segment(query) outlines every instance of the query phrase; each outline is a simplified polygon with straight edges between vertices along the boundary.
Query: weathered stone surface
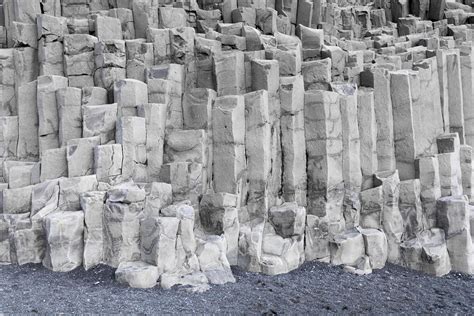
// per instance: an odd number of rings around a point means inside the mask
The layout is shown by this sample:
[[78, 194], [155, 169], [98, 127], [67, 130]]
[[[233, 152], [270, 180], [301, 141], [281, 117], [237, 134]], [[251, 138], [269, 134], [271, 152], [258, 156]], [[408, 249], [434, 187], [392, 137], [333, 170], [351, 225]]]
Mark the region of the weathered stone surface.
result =
[[430, 157], [422, 157], [417, 162], [417, 173], [419, 177], [421, 188], [420, 196], [423, 210], [423, 224], [425, 228], [429, 229], [436, 226], [436, 202], [441, 196], [441, 190], [439, 168], [439, 163], [437, 157], [434, 156]]
[[377, 153], [378, 165], [380, 170], [391, 170], [395, 169], [396, 164], [395, 160], [394, 131], [391, 93], [390, 86], [390, 74], [388, 70], [381, 67], [377, 67], [369, 70], [365, 70], [361, 75], [361, 85], [374, 88], [374, 109], [376, 118], [377, 130]]
[[364, 88], [360, 88], [357, 93], [357, 113], [360, 143], [360, 160], [362, 176], [362, 182], [361, 186], [362, 190], [371, 188], [373, 184], [373, 175], [378, 171], [379, 167], [377, 153], [377, 139], [378, 135], [377, 130], [377, 124], [375, 112], [375, 93], [373, 89]]
[[122, 174], [122, 160], [123, 162], [122, 146], [119, 144], [110, 144], [108, 145], [102, 145], [94, 147], [94, 172], [99, 182], [111, 182]]
[[283, 160], [282, 189], [285, 201], [292, 201], [296, 202], [300, 205], [306, 206], [306, 184], [307, 180], [306, 169], [299, 166], [306, 165], [306, 148], [304, 130], [304, 84], [302, 75], [293, 77], [281, 77], [280, 82], [281, 120], [281, 139]]
[[59, 126], [58, 107], [56, 97], [56, 91], [62, 88], [66, 88], [68, 84], [67, 78], [58, 76], [39, 76], [37, 82], [37, 100], [38, 120], [39, 150], [41, 155], [46, 150], [60, 147], [59, 140]]
[[171, 184], [173, 195], [173, 201], [179, 201], [190, 200], [193, 204], [197, 204], [200, 196], [205, 192], [206, 185], [204, 181], [205, 177], [203, 175], [203, 166], [202, 164], [187, 162], [176, 162], [174, 163], [164, 164], [160, 170], [159, 179], [161, 181]]
[[382, 230], [374, 229], [359, 229], [359, 231], [363, 236], [365, 248], [365, 252], [370, 261], [370, 265], [372, 269], [380, 269], [384, 267], [388, 257], [388, 248], [387, 239], [384, 232]]
[[357, 117], [358, 112], [357, 109], [358, 95], [357, 85], [332, 83], [331, 87], [333, 91], [339, 94], [342, 132], [343, 155], [342, 158], [343, 163], [342, 166], [343, 179], [345, 188], [351, 191], [360, 191], [362, 181], [360, 153], [360, 144], [359, 129]]
[[384, 204], [384, 194], [382, 186], [362, 191], [360, 194], [361, 205], [360, 218], [360, 223], [361, 227], [366, 228], [378, 229], [382, 228], [382, 220]]
[[95, 137], [72, 139], [67, 142], [67, 153], [68, 175], [70, 177], [78, 177], [90, 175], [94, 173], [94, 151], [95, 147], [100, 145], [100, 137]]
[[152, 43], [145, 43], [145, 39], [139, 39], [135, 40], [126, 40], [127, 64], [126, 68], [127, 74], [127, 78], [135, 79], [140, 81], [145, 82], [146, 78], [146, 69], [152, 66], [154, 62], [154, 54], [153, 56], [154, 49]]
[[56, 91], [56, 102], [58, 107], [59, 127], [59, 132], [58, 134], [60, 147], [66, 146], [69, 140], [80, 138], [82, 137], [82, 111], [81, 107], [82, 99], [82, 90], [78, 88], [69, 87], [67, 88], [63, 88]]
[[142, 213], [142, 206], [140, 202], [127, 204], [118, 202], [113, 202], [107, 201], [105, 206], [103, 219], [104, 231], [104, 262], [109, 265], [117, 268], [121, 262], [134, 261], [140, 260], [140, 221]]
[[400, 244], [402, 240], [403, 230], [403, 218], [400, 212], [399, 205], [400, 185], [400, 181], [397, 170], [394, 172], [378, 172], [375, 176], [375, 185], [382, 186], [384, 204], [382, 214], [382, 227], [387, 237], [388, 245], [388, 262], [396, 264], [400, 262]]
[[215, 159], [213, 166], [213, 178], [214, 188], [216, 192], [224, 192], [238, 194], [242, 191], [243, 172], [246, 166], [245, 157], [245, 104], [243, 96], [228, 96], [217, 98], [212, 115], [212, 123], [214, 139], [213, 140], [213, 155], [216, 157], [221, 157], [221, 159]]
[[402, 263], [409, 268], [421, 271], [438, 276], [444, 275], [450, 272], [451, 268], [450, 257], [448, 253], [447, 247], [443, 231], [441, 229], [433, 228], [423, 232], [415, 238], [407, 241], [401, 244], [401, 249]]
[[12, 232], [10, 234], [11, 257], [14, 263], [21, 265], [29, 263], [41, 263], [45, 255], [46, 245], [43, 228], [40, 222], [32, 221], [28, 220], [18, 220], [11, 228]]
[[68, 175], [67, 156], [67, 150], [64, 146], [63, 148], [45, 150], [42, 154], [41, 169], [41, 173], [40, 177], [41, 181], [60, 178]]
[[147, 157], [146, 152], [146, 122], [145, 118], [129, 116], [124, 116], [117, 121], [116, 142], [122, 145], [123, 156], [122, 175], [124, 179], [132, 179], [136, 181], [146, 181], [147, 176], [146, 167], [146, 161]]
[[87, 270], [99, 264], [103, 263], [104, 259], [103, 250], [104, 250], [103, 231], [104, 231], [103, 224], [103, 220], [106, 192], [100, 191], [90, 191], [92, 192], [87, 192], [80, 195], [80, 200], [81, 208], [84, 213], [84, 243], [83, 266]]
[[396, 161], [396, 166], [399, 172], [400, 179], [403, 180], [413, 179], [415, 174], [414, 166], [414, 162], [416, 154], [415, 138], [415, 134], [413, 122], [413, 106], [412, 89], [410, 85], [410, 73], [403, 70], [401, 71], [391, 73], [390, 86], [393, 109], [393, 115], [394, 125], [395, 153]]
[[315, 91], [305, 93], [305, 129], [308, 170], [308, 213], [322, 217], [328, 215], [337, 220], [342, 217], [343, 182], [342, 167], [342, 137], [341, 116], [339, 106], [339, 95], [333, 92]]
[[235, 283], [235, 279], [232, 274], [229, 263], [226, 257], [226, 248], [225, 237], [211, 235], [206, 238], [206, 239], [199, 242], [196, 251], [197, 256], [201, 270], [208, 279], [210, 284], [216, 284]]
[[241, 66], [244, 61], [244, 54], [239, 51], [235, 51], [231, 52], [223, 52], [215, 56], [214, 57], [214, 64], [216, 76], [217, 89], [216, 89], [218, 96], [234, 95], [243, 94], [245, 91], [245, 75], [244, 68]]
[[151, 288], [156, 286], [160, 274], [157, 267], [143, 262], [137, 261], [131, 262], [121, 262], [117, 269], [115, 273], [115, 277], [118, 282], [125, 284], [133, 288]]
[[32, 81], [22, 85], [18, 89], [18, 138], [17, 157], [24, 159], [33, 159], [39, 157], [38, 130], [38, 125], [37, 96], [37, 81]]
[[349, 231], [336, 236], [334, 241], [330, 242], [331, 263], [337, 265], [355, 265], [358, 260], [365, 254], [365, 248], [363, 235], [359, 232], [355, 230]]
[[44, 266], [54, 271], [63, 272], [71, 271], [78, 267], [82, 264], [84, 244], [83, 243], [84, 219], [84, 212], [80, 211], [69, 211], [67, 212], [60, 212], [51, 214], [46, 217], [44, 221], [44, 227], [46, 235], [47, 245], [45, 257], [42, 262]]
[[31, 198], [33, 186], [29, 186], [20, 188], [12, 189], [4, 189], [2, 192], [3, 198], [2, 196], [3, 206], [3, 213], [8, 214], [15, 214], [26, 213], [30, 212], [31, 208]]
[[58, 211], [59, 195], [59, 182], [56, 178], [55, 180], [50, 180], [34, 185], [32, 192], [31, 201], [31, 212], [30, 216], [33, 221], [41, 219], [53, 212]]
[[163, 217], [153, 216], [151, 217], [146, 217], [141, 220], [140, 229], [140, 244], [141, 260], [157, 267], [159, 274], [167, 272], [173, 272], [176, 266], [176, 242], [177, 234], [180, 222], [177, 218], [171, 217]]
[[17, 155], [18, 137], [18, 116], [5, 116], [0, 118], [0, 157], [13, 157]]
[[[246, 130], [245, 137], [245, 153], [247, 157], [248, 183], [248, 189], [247, 206], [251, 217], [264, 216], [269, 206], [268, 193], [266, 182], [270, 176], [271, 170], [271, 123], [269, 117], [268, 93], [264, 90], [257, 91], [245, 94], [245, 126]], [[213, 132], [219, 133], [218, 129]], [[220, 149], [217, 143], [216, 148]]]
[[444, 230], [447, 247], [453, 271], [461, 272], [469, 274], [472, 274], [474, 269], [474, 251], [472, 239], [470, 232], [470, 223], [469, 219], [470, 215], [470, 209], [468, 206], [467, 200], [463, 196], [441, 197], [437, 203], [437, 225]]
[[125, 42], [122, 40], [104, 40], [106, 41], [101, 41], [95, 44], [94, 49], [95, 66], [94, 79], [94, 84], [109, 91], [114, 88], [115, 81], [121, 80], [126, 78], [126, 55]]
[[80, 200], [80, 194], [91, 191], [95, 191], [98, 185], [96, 175], [88, 175], [90, 176], [85, 176], [69, 178], [61, 178], [59, 181], [59, 203], [58, 207], [63, 211], [73, 211], [81, 209]]
[[210, 234], [221, 235], [225, 235], [226, 247], [226, 255], [228, 260], [231, 265], [237, 265], [238, 261], [238, 244], [240, 223], [239, 223], [237, 203], [238, 196], [225, 193], [209, 194], [204, 195], [201, 201], [199, 214], [202, 226], [205, 231]]
[[94, 105], [86, 105], [82, 106], [82, 117], [83, 115], [82, 133], [83, 137], [91, 137], [100, 136], [100, 144], [107, 144], [115, 141], [117, 114], [117, 103], [112, 104]]
[[470, 202], [473, 198], [474, 194], [473, 190], [474, 190], [473, 182], [474, 178], [473, 167], [473, 161], [472, 157], [473, 157], [472, 147], [466, 145], [462, 145], [460, 149], [460, 162], [461, 166], [462, 180], [463, 194], [468, 196]]
[[405, 240], [413, 238], [419, 233], [423, 230], [422, 211], [421, 199], [420, 198], [421, 188], [420, 181], [417, 179], [413, 180], [406, 180], [400, 182], [399, 196], [399, 210], [402, 215], [404, 223], [404, 235], [402, 238]]
[[123, 40], [122, 28], [120, 20], [117, 18], [99, 15], [95, 16], [95, 33], [99, 41], [108, 40]]

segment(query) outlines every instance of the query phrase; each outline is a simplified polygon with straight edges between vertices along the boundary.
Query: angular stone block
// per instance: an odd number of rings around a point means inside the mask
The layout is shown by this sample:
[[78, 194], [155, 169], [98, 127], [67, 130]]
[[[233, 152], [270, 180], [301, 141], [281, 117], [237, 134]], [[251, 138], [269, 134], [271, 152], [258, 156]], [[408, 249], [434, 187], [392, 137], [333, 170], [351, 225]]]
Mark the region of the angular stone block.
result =
[[97, 87], [86, 87], [82, 88], [82, 104], [83, 106], [94, 105], [102, 105], [107, 103], [107, 92], [108, 91], [103, 88]]
[[171, 217], [162, 217], [154, 216], [152, 217], [146, 217], [141, 221], [140, 228], [140, 244], [141, 260], [147, 263], [152, 264], [158, 267], [158, 272], [161, 274], [165, 272], [173, 272], [176, 267], [176, 240], [180, 222], [177, 218]]
[[213, 141], [213, 153], [214, 157], [220, 157], [220, 159], [214, 159], [213, 170], [213, 181], [215, 192], [225, 192], [235, 194], [239, 194], [242, 189], [242, 180], [243, 172], [246, 166], [245, 157], [245, 110], [244, 97], [240, 96], [217, 97], [212, 115]]
[[445, 238], [442, 229], [433, 228], [423, 232], [416, 238], [408, 240], [401, 244], [401, 251], [402, 263], [409, 268], [438, 276], [443, 276], [451, 271], [451, 265]]
[[400, 180], [398, 175], [398, 171], [390, 171], [386, 172], [379, 172], [375, 174], [374, 185], [377, 186], [381, 185], [383, 192], [383, 200], [384, 204], [382, 214], [382, 227], [387, 237], [388, 245], [388, 262], [396, 264], [400, 262], [400, 244], [402, 240], [402, 235], [404, 231], [403, 222], [403, 218], [400, 212], [399, 206], [400, 186]]
[[94, 148], [100, 145], [100, 137], [95, 137], [72, 139], [67, 142], [67, 153], [68, 175], [70, 177], [78, 177], [85, 176], [93, 174], [94, 170]]
[[371, 188], [373, 184], [373, 176], [378, 170], [377, 143], [377, 127], [374, 100], [374, 89], [360, 88], [358, 91], [357, 112], [360, 141], [360, 159], [362, 175], [362, 190], [364, 189]]
[[114, 100], [118, 107], [118, 117], [127, 116], [136, 116], [136, 108], [138, 104], [143, 104], [148, 103], [148, 94], [147, 85], [140, 81], [132, 79], [125, 79], [116, 82], [114, 86]]
[[273, 226], [277, 234], [283, 238], [287, 238], [304, 234], [305, 225], [306, 217], [306, 211], [304, 207], [299, 207], [296, 203], [285, 203], [278, 207], [273, 207], [269, 209], [268, 216], [268, 220]]
[[382, 221], [384, 202], [384, 194], [382, 186], [374, 188], [365, 190], [360, 193], [361, 206], [360, 215], [360, 223], [361, 227], [369, 229], [378, 229], [382, 228]]
[[105, 204], [106, 192], [100, 191], [90, 191], [92, 192], [87, 192], [80, 195], [80, 200], [81, 208], [84, 213], [84, 245], [83, 264], [85, 269], [87, 270], [103, 262], [103, 216]]
[[399, 209], [404, 221], [404, 234], [403, 239], [405, 240], [413, 238], [423, 230], [422, 209], [421, 201], [420, 197], [421, 191], [421, 185], [419, 179], [415, 179], [413, 180], [406, 180], [400, 182], [399, 196]]
[[18, 116], [4, 116], [0, 118], [0, 157], [13, 157], [17, 156], [18, 136], [19, 131], [18, 130]]
[[388, 250], [387, 240], [385, 234], [382, 230], [372, 229], [359, 229], [364, 239], [365, 250], [366, 254], [369, 258], [372, 269], [380, 269], [384, 267], [387, 260], [388, 254], [387, 252]]
[[86, 176], [69, 178], [61, 178], [59, 181], [59, 186], [60, 190], [59, 195], [59, 202], [58, 206], [61, 211], [75, 211], [81, 209], [80, 200], [80, 194], [91, 191], [96, 191], [98, 183], [95, 175]]
[[171, 184], [173, 193], [173, 201], [179, 201], [190, 200], [193, 205], [197, 204], [201, 195], [205, 192], [206, 183], [202, 180], [206, 179], [203, 175], [203, 166], [202, 164], [187, 162], [176, 162], [174, 163], [164, 164], [160, 170], [159, 179], [161, 181]]
[[59, 182], [56, 178], [55, 180], [48, 180], [35, 185], [34, 186], [32, 191], [31, 202], [31, 218], [33, 221], [40, 220], [52, 213], [58, 210], [59, 196]]
[[107, 201], [104, 211], [103, 223], [104, 227], [104, 259], [105, 263], [113, 267], [118, 267], [121, 262], [134, 261], [140, 260], [140, 222], [143, 207], [142, 203], [134, 203], [128, 204], [111, 202]]
[[101, 41], [95, 44], [94, 49], [95, 66], [94, 79], [94, 85], [109, 90], [113, 90], [115, 82], [126, 78], [126, 55], [125, 42], [122, 40], [108, 40], [104, 41]]
[[45, 150], [57, 148], [59, 147], [59, 127], [58, 106], [56, 98], [56, 91], [62, 88], [66, 88], [68, 84], [68, 78], [57, 76], [39, 76], [37, 82], [37, 105], [39, 124], [38, 123], [39, 146], [40, 154], [42, 154]]
[[66, 146], [67, 142], [72, 139], [82, 138], [82, 121], [83, 121], [81, 104], [82, 100], [82, 90], [78, 88], [69, 87], [67, 88], [63, 88], [56, 91], [56, 102], [58, 107], [59, 127], [59, 132], [58, 134], [60, 147]]
[[208, 279], [211, 284], [216, 284], [235, 283], [235, 279], [232, 274], [229, 263], [225, 255], [226, 249], [225, 237], [221, 236], [208, 236], [206, 239], [199, 243], [196, 252], [201, 270]]
[[37, 98], [37, 81], [33, 81], [19, 87], [18, 92], [18, 138], [17, 157], [24, 159], [34, 159], [39, 157], [38, 130], [38, 115], [36, 98]]
[[421, 187], [420, 197], [422, 202], [424, 227], [430, 229], [436, 226], [436, 202], [441, 196], [441, 190], [439, 168], [439, 163], [437, 157], [433, 156], [434, 157], [423, 157], [417, 160], [417, 174], [419, 178]]
[[350, 266], [356, 264], [361, 257], [365, 255], [365, 247], [363, 235], [357, 231], [349, 231], [342, 234], [336, 236], [334, 241], [330, 242], [331, 258], [331, 263], [335, 265], [348, 265]]
[[135, 40], [126, 40], [127, 61], [127, 65], [126, 69], [127, 73], [127, 78], [134, 79], [145, 82], [146, 78], [146, 69], [154, 65], [154, 49], [152, 43], [145, 43], [145, 39], [139, 39]]
[[32, 194], [33, 186], [24, 187], [15, 189], [5, 189], [2, 191], [3, 213], [6, 214], [15, 214], [26, 213], [30, 212], [31, 208], [31, 198]]
[[122, 146], [119, 144], [111, 144], [107, 145], [99, 145], [94, 148], [94, 174], [96, 174], [98, 182], [112, 182], [112, 180], [118, 177], [122, 174], [122, 159], [123, 161]]
[[322, 217], [331, 214], [331, 218], [336, 219], [342, 218], [343, 183], [342, 166], [342, 152], [343, 148], [342, 139], [342, 135], [341, 116], [339, 106], [339, 98], [338, 93], [322, 91], [311, 91], [305, 93], [305, 128], [307, 159], [308, 187], [308, 214], [316, 215]]
[[68, 174], [67, 155], [67, 151], [66, 146], [61, 148], [45, 150], [42, 155], [41, 160], [41, 173], [40, 177], [41, 181], [43, 181], [51, 179], [55, 179], [67, 176]]
[[122, 29], [121, 21], [117, 18], [99, 15], [97, 15], [94, 22], [95, 24], [95, 32], [96, 36], [100, 41], [105, 40], [123, 40]]
[[146, 171], [146, 122], [145, 118], [142, 118], [130, 116], [124, 116], [117, 121], [116, 142], [122, 145], [123, 157], [122, 174], [124, 179], [133, 179], [136, 181], [146, 181], [147, 174]]
[[117, 103], [113, 104], [93, 105], [87, 105], [82, 107], [82, 114], [83, 118], [82, 133], [83, 137], [100, 137], [100, 144], [107, 144], [115, 141], [117, 114]]
[[280, 78], [281, 122], [281, 138], [283, 161], [283, 169], [282, 190], [285, 201], [293, 201], [304, 207], [306, 204], [306, 181], [307, 177], [305, 168], [300, 168], [301, 165], [306, 165], [306, 148], [304, 130], [304, 85], [302, 76], [297, 76], [293, 77], [285, 77]]
[[115, 273], [115, 277], [118, 282], [125, 284], [133, 288], [153, 288], [157, 284], [160, 274], [157, 267], [140, 261], [134, 261], [132, 262], [121, 262], [118, 267]]
[[[217, 235], [224, 235], [226, 244], [226, 255], [230, 265], [237, 265], [238, 261], [238, 248], [239, 230], [240, 226], [238, 217], [237, 200], [237, 196], [224, 193], [225, 194], [208, 194], [203, 196], [200, 206], [200, 216], [202, 227], [207, 233]], [[220, 198], [224, 198], [221, 201]], [[231, 200], [229, 204], [228, 200]]]
[[244, 59], [244, 54], [238, 50], [234, 52], [223, 52], [214, 56], [214, 65], [217, 87], [216, 89], [218, 96], [235, 95], [243, 94], [245, 91], [245, 72], [242, 66]]
[[84, 220], [84, 212], [80, 211], [70, 211], [66, 212], [60, 212], [51, 214], [46, 217], [43, 224], [45, 229], [47, 245], [45, 257], [42, 264], [49, 269], [58, 272], [68, 272], [73, 270], [81, 265], [83, 260], [83, 252], [84, 246], [83, 242]]

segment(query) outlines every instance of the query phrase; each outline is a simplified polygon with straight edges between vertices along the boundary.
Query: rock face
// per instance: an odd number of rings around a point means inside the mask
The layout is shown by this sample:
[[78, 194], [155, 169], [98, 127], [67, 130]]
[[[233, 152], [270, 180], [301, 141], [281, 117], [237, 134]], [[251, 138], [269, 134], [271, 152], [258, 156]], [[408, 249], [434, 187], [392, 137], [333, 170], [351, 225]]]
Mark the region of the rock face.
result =
[[238, 266], [248, 271], [274, 275], [290, 272], [309, 260], [321, 260], [362, 276], [382, 267], [388, 262], [439, 276], [455, 271], [474, 275], [473, 215], [474, 189], [473, 155], [474, 137], [474, 42], [471, 28], [473, 2], [419, 1], [218, 1], [136, 0], [132, 1], [0, 0], [0, 264], [41, 263], [50, 270], [66, 272], [81, 266], [88, 270], [101, 263], [117, 268], [116, 280], [136, 288], [183, 286], [192, 292], [203, 292], [213, 284], [235, 282], [230, 266]]

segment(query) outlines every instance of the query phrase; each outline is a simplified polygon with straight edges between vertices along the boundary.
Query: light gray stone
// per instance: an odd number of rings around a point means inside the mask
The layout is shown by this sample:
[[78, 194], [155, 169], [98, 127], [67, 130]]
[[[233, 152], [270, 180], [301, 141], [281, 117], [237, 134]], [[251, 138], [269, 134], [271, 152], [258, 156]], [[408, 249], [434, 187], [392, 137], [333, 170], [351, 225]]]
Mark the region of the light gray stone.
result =
[[115, 273], [115, 277], [118, 282], [125, 284], [133, 288], [153, 288], [157, 283], [158, 279], [160, 275], [156, 266], [148, 264], [143, 262], [137, 261], [131, 262], [121, 262], [117, 269]]
[[60, 212], [51, 214], [46, 217], [44, 221], [44, 227], [46, 235], [47, 245], [45, 257], [42, 264], [49, 269], [58, 272], [66, 272], [71, 271], [78, 267], [82, 264], [84, 244], [83, 243], [84, 219], [84, 213], [81, 211], [72, 211], [68, 212]]

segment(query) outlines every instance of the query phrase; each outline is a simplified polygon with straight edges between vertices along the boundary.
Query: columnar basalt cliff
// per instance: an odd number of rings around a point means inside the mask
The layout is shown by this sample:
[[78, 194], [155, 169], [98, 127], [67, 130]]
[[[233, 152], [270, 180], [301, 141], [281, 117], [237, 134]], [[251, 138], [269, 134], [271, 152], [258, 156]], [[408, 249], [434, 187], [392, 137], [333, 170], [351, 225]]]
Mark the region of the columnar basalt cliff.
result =
[[202, 292], [212, 284], [235, 282], [230, 266], [239, 266], [249, 271], [275, 275], [297, 269], [304, 261], [318, 260], [341, 266], [350, 273], [367, 274], [389, 262], [438, 276], [454, 271], [474, 275], [474, 210], [471, 205], [474, 200], [474, 26], [473, 1], [414, 0], [2, 0], [0, 4], [0, 148], [1, 165], [0, 264], [40, 263], [58, 273], [105, 264], [116, 268], [116, 279], [133, 287], [185, 285]]

